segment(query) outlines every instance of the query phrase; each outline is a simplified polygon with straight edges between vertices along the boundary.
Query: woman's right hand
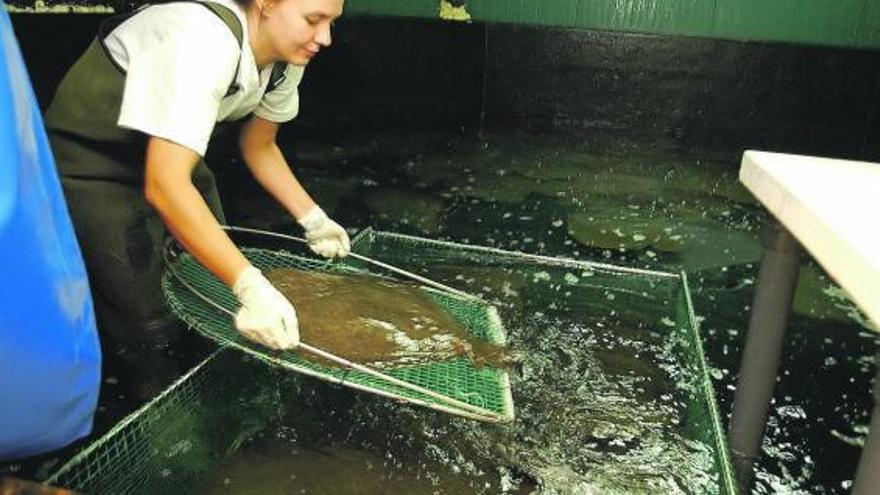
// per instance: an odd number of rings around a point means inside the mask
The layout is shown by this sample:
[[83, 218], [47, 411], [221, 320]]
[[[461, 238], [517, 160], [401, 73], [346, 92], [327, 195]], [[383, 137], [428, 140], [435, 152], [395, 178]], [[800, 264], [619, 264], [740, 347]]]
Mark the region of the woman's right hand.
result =
[[294, 307], [262, 274], [257, 268], [248, 265], [238, 277], [232, 289], [242, 306], [235, 316], [235, 326], [242, 335], [251, 340], [276, 350], [294, 349], [299, 343], [298, 319]]

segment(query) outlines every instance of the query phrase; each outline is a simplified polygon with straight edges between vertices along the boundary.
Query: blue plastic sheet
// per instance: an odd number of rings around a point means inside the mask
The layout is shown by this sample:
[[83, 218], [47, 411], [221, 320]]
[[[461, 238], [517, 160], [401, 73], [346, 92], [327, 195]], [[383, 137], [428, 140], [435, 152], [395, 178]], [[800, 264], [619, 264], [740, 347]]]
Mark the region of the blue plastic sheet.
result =
[[15, 459], [60, 448], [90, 433], [100, 382], [100, 351], [85, 268], [66, 207], [41, 117], [5, 6], [0, 1], [0, 460]]

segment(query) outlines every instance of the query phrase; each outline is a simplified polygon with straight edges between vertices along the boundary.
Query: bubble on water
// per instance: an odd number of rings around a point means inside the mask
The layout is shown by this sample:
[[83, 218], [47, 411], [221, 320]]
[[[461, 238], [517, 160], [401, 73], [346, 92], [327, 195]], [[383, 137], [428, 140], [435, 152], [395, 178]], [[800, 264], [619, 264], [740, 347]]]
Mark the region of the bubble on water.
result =
[[777, 412], [780, 417], [785, 417], [795, 419], [806, 419], [807, 416], [805, 411], [802, 406], [796, 405], [788, 405], [777, 408]]
[[545, 271], [541, 271], [533, 273], [532, 278], [533, 282], [547, 281], [551, 280], [551, 277], [549, 273]]

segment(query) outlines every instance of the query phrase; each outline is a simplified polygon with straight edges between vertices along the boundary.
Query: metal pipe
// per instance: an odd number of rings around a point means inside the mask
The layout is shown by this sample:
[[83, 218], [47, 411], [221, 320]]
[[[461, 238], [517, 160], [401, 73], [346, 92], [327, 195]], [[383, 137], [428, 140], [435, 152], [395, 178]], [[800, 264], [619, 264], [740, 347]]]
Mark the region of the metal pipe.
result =
[[[353, 369], [390, 383], [433, 398], [442, 401], [447, 404], [478, 415], [482, 417], [492, 418], [491, 411], [444, 395], [386, 374], [374, 369], [353, 362], [302, 342], [300, 342], [297, 347], [302, 350], [336, 363], [345, 369]], [[173, 277], [193, 294], [217, 310], [233, 318], [235, 313], [210, 298], [195, 287], [179, 274], [168, 257], [172, 254], [173, 246], [173, 238], [167, 237], [163, 252], [166, 268]], [[305, 240], [286, 235], [246, 228], [223, 226], [227, 230], [235, 230], [254, 233], [274, 235], [276, 237], [286, 238], [306, 242]], [[339, 380], [339, 383], [345, 382], [344, 377]], [[438, 283], [442, 287], [446, 287]]]
[[753, 480], [754, 465], [759, 457], [769, 408], [777, 375], [782, 346], [798, 275], [800, 246], [792, 235], [774, 219], [764, 227], [762, 234], [764, 250], [753, 302], [745, 347], [742, 358], [729, 429], [729, 440], [740, 490], [742, 494], [750, 493]]
[[[412, 279], [418, 282], [459, 296], [466, 299], [479, 302], [485, 302], [481, 298], [427, 278], [377, 260], [352, 252], [347, 255], [354, 259], [362, 261]], [[222, 226], [223, 230], [260, 234], [288, 240], [292, 240], [302, 243], [307, 243], [308, 241], [302, 238], [290, 235], [244, 227], [230, 226]]]

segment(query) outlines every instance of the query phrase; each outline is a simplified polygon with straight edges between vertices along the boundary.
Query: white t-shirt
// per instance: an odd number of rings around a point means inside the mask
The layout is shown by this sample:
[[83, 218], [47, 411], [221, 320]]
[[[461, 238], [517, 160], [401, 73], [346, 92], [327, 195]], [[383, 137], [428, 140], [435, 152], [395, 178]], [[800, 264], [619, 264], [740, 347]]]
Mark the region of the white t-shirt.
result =
[[[151, 6], [122, 23], [107, 36], [105, 44], [114, 61], [127, 72], [118, 125], [181, 144], [203, 156], [216, 122], [241, 118], [252, 113], [264, 119], [280, 123], [293, 119], [298, 113], [299, 101], [297, 88], [304, 71], [304, 67], [288, 65], [286, 78], [272, 91], [264, 95], [272, 70], [272, 63], [258, 72], [248, 40], [247, 24], [243, 10], [233, 0], [212, 0], [229, 8], [238, 15], [242, 25], [244, 42], [241, 50], [230, 28], [219, 17], [204, 6], [185, 2]], [[239, 91], [225, 98], [238, 65]]]

